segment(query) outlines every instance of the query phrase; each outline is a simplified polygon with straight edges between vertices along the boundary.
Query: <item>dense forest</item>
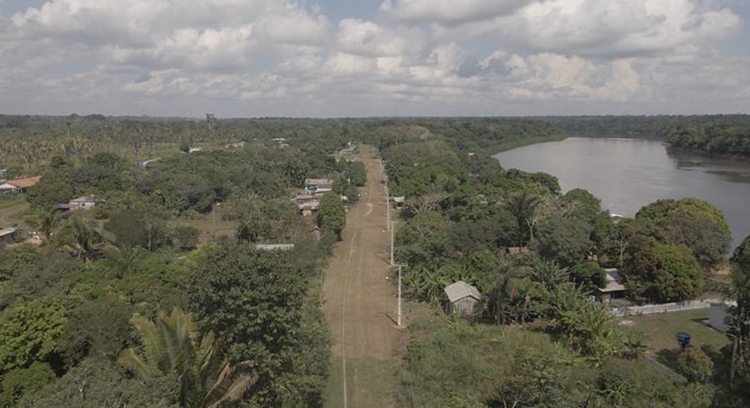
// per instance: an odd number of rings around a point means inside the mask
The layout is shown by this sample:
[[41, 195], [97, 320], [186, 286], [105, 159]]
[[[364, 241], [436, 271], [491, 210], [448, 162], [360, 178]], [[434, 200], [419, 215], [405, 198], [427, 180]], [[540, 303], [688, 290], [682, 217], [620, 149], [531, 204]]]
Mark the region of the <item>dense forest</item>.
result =
[[744, 122], [729, 123], [691, 124], [681, 126], [669, 134], [665, 141], [670, 149], [727, 158], [750, 158], [750, 123]]
[[552, 117], [540, 118], [561, 131], [570, 136], [597, 137], [620, 137], [662, 139], [667, 138], [673, 133], [686, 125], [704, 126], [709, 125], [735, 125], [739, 124], [746, 125], [750, 124], [750, 115], [737, 114], [735, 115], [693, 115], [689, 116], [679, 115], [631, 116], [584, 116]]
[[[413, 407], [595, 407], [748, 406], [750, 375], [750, 238], [729, 254], [731, 236], [722, 212], [698, 199], [660, 200], [643, 207], [633, 219], [613, 220], [595, 196], [579, 188], [563, 193], [554, 175], [507, 169], [489, 154], [515, 146], [621, 126], [635, 137], [666, 137], [677, 129], [703, 126], [715, 135], [747, 117], [460, 118], [326, 119], [157, 119], [72, 115], [68, 117], [0, 116], [0, 165], [2, 180], [42, 176], [22, 194], [0, 195], [0, 222], [17, 232], [0, 249], [0, 407], [104, 406], [197, 407], [266, 407], [321, 406], [329, 369], [330, 337], [321, 312], [321, 276], [345, 224], [345, 206], [357, 205], [357, 189], [368, 183], [363, 164], [337, 153], [355, 143], [372, 145], [384, 163], [391, 195], [406, 197], [395, 238], [395, 257], [404, 268], [404, 292], [412, 304], [409, 347], [398, 375], [397, 405]], [[606, 267], [620, 270], [628, 304], [690, 300], [710, 291], [721, 291], [737, 303], [731, 310], [732, 328], [721, 347], [674, 347], [655, 357], [641, 334], [623, 329], [606, 304], [591, 299], [607, 282]], [[467, 320], [446, 312], [445, 286], [459, 280], [474, 285], [484, 296]], [[306, 179], [332, 179], [332, 192], [323, 196], [316, 216], [304, 217], [290, 199], [305, 189]], [[96, 203], [89, 211], [65, 211], [78, 196]], [[727, 277], [715, 273], [729, 258], [733, 272]], [[280, 243], [285, 249], [267, 250]]]

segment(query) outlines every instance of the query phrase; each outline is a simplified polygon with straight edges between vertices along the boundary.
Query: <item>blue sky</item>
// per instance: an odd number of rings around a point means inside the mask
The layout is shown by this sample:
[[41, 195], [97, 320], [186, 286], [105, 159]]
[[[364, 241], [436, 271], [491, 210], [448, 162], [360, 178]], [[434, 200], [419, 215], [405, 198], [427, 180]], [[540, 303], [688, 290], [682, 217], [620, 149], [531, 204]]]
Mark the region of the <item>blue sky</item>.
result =
[[357, 116], [399, 116], [516, 115], [749, 113], [750, 89], [750, 2], [739, 0], [335, 0], [308, 1], [257, 0], [0, 0], [0, 107], [0, 113], [47, 114], [93, 113], [198, 116], [213, 111], [220, 117], [293, 116], [328, 117]]

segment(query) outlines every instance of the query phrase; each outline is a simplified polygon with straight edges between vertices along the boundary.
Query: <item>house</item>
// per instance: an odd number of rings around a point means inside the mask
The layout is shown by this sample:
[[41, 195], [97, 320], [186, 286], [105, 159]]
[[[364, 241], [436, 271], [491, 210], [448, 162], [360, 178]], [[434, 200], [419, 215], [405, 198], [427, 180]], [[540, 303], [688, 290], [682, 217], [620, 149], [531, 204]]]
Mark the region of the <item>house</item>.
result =
[[322, 193], [332, 191], [333, 181], [329, 179], [305, 179], [305, 191], [309, 193]]
[[79, 210], [89, 210], [95, 207], [99, 203], [104, 203], [106, 200], [93, 196], [84, 196], [71, 200], [66, 204], [60, 204], [56, 207], [61, 210], [68, 210], [72, 211]]
[[4, 183], [0, 185], [0, 192], [25, 193], [28, 188], [32, 187], [38, 183], [42, 176], [35, 176], [33, 177], [11, 180], [9, 180]]
[[614, 299], [621, 298], [625, 296], [627, 289], [622, 282], [622, 278], [617, 269], [615, 268], [605, 269], [607, 284], [605, 288], [597, 288], [595, 295], [601, 303], [610, 302]]
[[296, 204], [298, 209], [303, 216], [312, 216], [318, 209], [320, 204], [320, 200], [314, 200]]
[[256, 244], [256, 249], [264, 251], [286, 251], [294, 249], [295, 244]]
[[447, 312], [450, 314], [457, 314], [461, 316], [469, 316], [474, 314], [475, 307], [481, 299], [481, 296], [478, 290], [473, 286], [463, 281], [459, 281], [447, 286], [444, 290], [448, 297]]
[[7, 228], [4, 228], [0, 229], [0, 242], [3, 242], [8, 243], [12, 242], [14, 234], [18, 231], [18, 227], [11, 227]]
[[526, 247], [510, 247], [506, 248], [507, 255], [518, 255], [524, 253], [528, 253], [529, 249]]
[[405, 203], [405, 196], [402, 196], [398, 197], [391, 197], [390, 201], [393, 203], [393, 207], [396, 209], [401, 209], [404, 207]]
[[342, 155], [351, 155], [356, 153], [357, 149], [356, 145], [350, 142], [348, 142], [346, 148], [342, 149], [341, 152]]

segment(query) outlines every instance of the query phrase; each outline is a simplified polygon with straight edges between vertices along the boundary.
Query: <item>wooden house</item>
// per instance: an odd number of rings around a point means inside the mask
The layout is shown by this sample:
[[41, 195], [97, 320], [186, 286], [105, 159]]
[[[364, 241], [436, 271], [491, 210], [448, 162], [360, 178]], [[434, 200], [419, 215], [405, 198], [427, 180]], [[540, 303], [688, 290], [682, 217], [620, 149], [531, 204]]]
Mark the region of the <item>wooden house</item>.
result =
[[445, 287], [444, 291], [448, 297], [448, 301], [446, 311], [450, 314], [456, 314], [463, 317], [470, 316], [474, 314], [475, 307], [481, 299], [481, 296], [478, 290], [473, 286], [463, 281], [459, 281]]

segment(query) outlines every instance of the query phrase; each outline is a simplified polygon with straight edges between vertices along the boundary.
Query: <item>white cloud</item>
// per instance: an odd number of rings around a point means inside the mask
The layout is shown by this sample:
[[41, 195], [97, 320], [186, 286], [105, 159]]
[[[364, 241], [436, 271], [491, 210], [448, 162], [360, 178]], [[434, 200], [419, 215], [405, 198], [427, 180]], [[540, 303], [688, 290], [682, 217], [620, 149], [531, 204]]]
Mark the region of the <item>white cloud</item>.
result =
[[343, 18], [332, 22], [322, 12], [326, 7], [293, 0], [53, 0], [0, 20], [0, 111], [51, 113], [82, 112], [172, 114], [226, 110], [226, 116], [316, 116], [538, 114], [565, 113], [648, 113], [689, 111], [743, 111], [750, 105], [750, 59], [747, 50], [722, 51], [722, 42], [741, 31], [744, 18], [728, 8], [725, 0], [384, 0], [371, 16]]
[[390, 18], [401, 21], [432, 22], [451, 25], [490, 19], [499, 16], [511, 14], [518, 9], [537, 0], [384, 0], [380, 6], [380, 11]]

